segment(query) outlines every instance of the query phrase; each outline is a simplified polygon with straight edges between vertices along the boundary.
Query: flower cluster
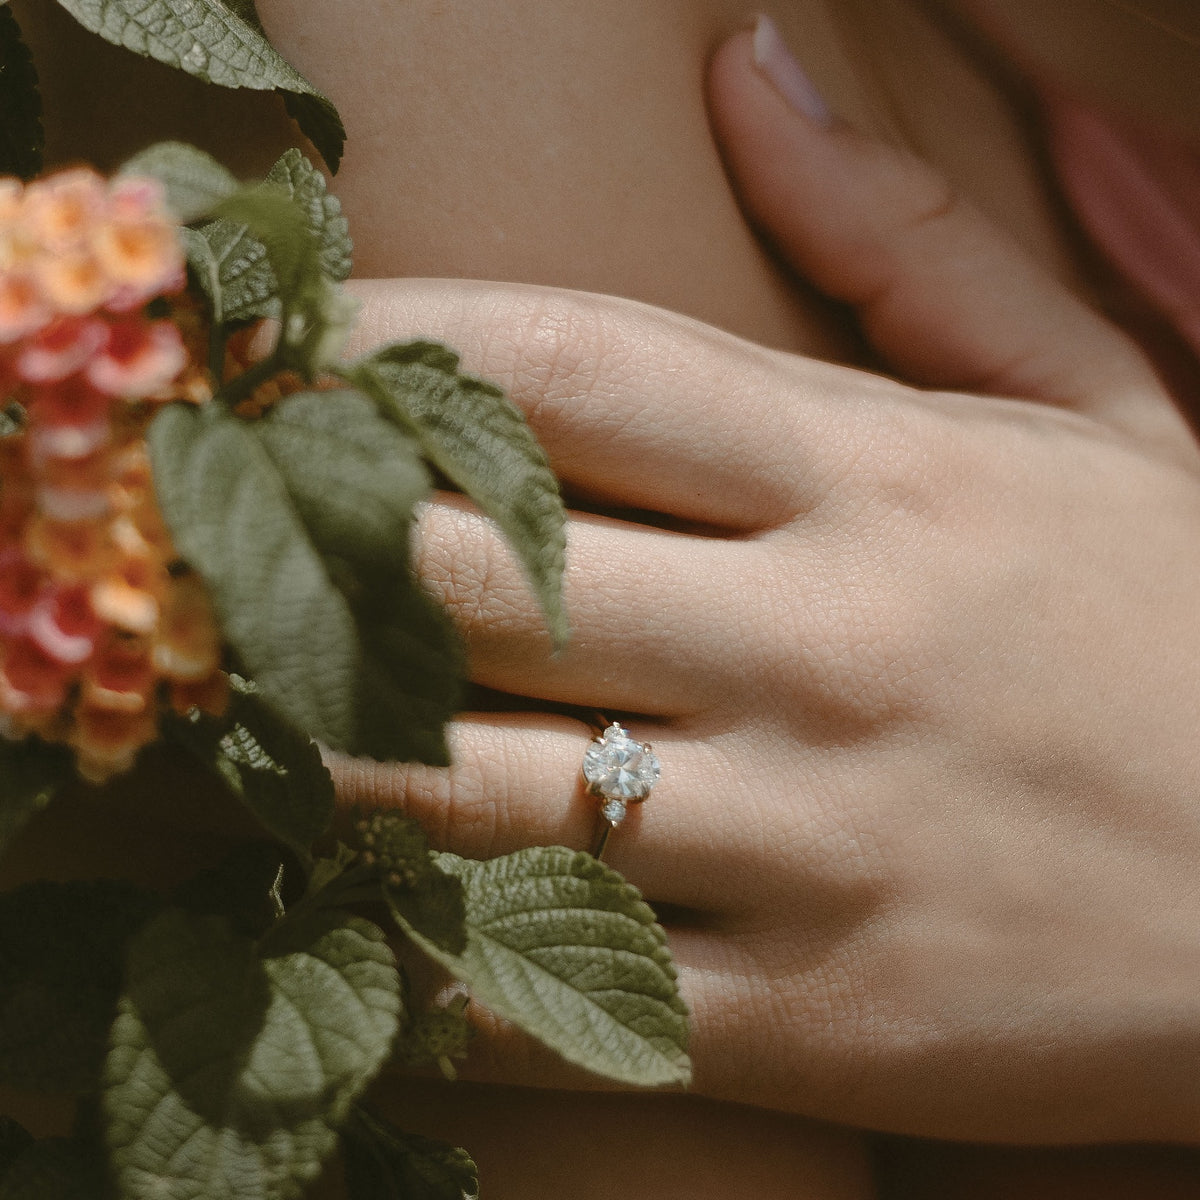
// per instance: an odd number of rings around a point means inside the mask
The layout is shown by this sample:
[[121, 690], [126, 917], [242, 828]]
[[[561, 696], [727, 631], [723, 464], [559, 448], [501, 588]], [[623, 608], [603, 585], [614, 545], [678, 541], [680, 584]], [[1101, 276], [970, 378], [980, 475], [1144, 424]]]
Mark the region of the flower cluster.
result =
[[130, 767], [140, 748], [156, 737], [161, 707], [222, 709], [227, 685], [220, 667], [220, 639], [205, 589], [197, 577], [180, 568], [156, 504], [144, 434], [159, 403], [187, 395], [197, 399], [194, 368], [176, 323], [149, 315], [147, 306], [183, 288], [184, 264], [177, 229], [164, 210], [161, 190], [155, 182], [131, 177], [107, 182], [90, 170], [78, 168], [26, 185], [0, 178], [0, 399], [12, 427], [0, 440], [0, 733], [13, 737], [32, 733], [73, 746], [82, 775], [97, 782]]

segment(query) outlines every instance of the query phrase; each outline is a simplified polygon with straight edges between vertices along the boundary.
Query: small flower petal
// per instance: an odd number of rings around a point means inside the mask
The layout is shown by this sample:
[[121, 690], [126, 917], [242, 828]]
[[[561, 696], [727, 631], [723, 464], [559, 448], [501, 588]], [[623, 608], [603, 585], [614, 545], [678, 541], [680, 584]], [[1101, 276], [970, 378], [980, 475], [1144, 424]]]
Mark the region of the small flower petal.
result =
[[164, 389], [183, 368], [187, 360], [186, 351], [177, 329], [167, 321], [149, 322], [132, 319], [113, 324], [107, 345], [89, 364], [86, 372], [88, 381], [96, 388], [113, 396], [135, 399], [150, 396]]

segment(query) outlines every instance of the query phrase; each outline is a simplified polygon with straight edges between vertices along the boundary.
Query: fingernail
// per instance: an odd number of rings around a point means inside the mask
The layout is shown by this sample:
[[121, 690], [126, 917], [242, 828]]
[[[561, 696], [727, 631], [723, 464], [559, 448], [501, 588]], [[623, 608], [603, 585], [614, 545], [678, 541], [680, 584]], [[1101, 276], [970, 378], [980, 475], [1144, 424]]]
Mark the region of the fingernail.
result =
[[824, 128], [829, 128], [833, 122], [833, 115], [817, 88], [789, 51], [775, 23], [767, 15], [758, 15], [753, 36], [754, 63], [795, 111]]

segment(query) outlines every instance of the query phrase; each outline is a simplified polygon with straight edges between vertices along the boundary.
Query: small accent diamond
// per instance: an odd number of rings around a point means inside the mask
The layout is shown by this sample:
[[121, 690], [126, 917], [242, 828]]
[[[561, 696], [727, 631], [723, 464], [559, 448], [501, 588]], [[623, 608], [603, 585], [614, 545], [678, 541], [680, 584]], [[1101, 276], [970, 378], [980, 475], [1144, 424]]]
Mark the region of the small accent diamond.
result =
[[602, 808], [602, 815], [614, 825], [624, 817], [626, 804], [644, 801], [659, 778], [661, 771], [660, 763], [650, 746], [633, 740], [621, 726], [614, 722], [605, 729], [603, 735], [592, 742], [585, 753], [582, 772], [590, 790], [610, 802], [620, 804], [620, 812], [615, 820]]
[[600, 807], [600, 814], [610, 825], [615, 827], [622, 822], [627, 814], [627, 806], [624, 801], [617, 799], [606, 799]]

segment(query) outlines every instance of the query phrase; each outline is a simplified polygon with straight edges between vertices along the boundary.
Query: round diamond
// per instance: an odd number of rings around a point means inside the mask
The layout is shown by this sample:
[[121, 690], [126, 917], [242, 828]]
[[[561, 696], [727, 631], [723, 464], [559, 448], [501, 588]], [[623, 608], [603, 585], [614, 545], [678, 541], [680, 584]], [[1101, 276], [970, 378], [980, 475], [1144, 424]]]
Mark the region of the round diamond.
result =
[[602, 736], [591, 743], [584, 755], [583, 773], [590, 790], [609, 801], [619, 801], [622, 805], [644, 801], [659, 778], [661, 770], [659, 760], [650, 747], [633, 740], [619, 724], [613, 723], [606, 728]]
[[627, 814], [627, 805], [622, 799], [605, 799], [600, 808], [601, 815], [610, 825], [614, 827], [622, 822]]

